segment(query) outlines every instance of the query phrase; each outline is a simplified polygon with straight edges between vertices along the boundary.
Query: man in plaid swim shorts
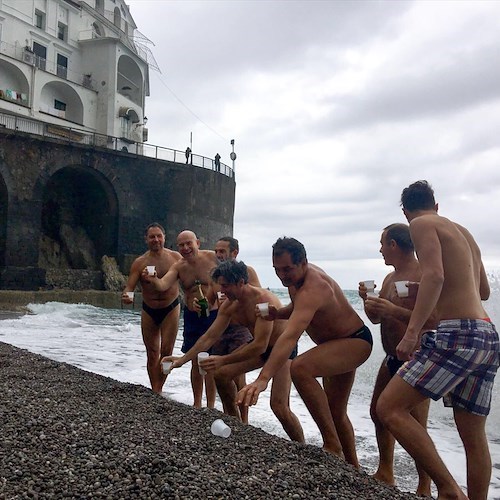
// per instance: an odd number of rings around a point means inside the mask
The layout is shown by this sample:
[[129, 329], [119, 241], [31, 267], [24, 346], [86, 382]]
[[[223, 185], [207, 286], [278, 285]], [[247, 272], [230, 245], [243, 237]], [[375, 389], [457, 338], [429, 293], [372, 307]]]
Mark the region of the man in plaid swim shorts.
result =
[[[403, 190], [401, 201], [404, 213], [410, 224], [410, 232], [420, 264], [422, 275], [415, 305], [405, 334], [396, 349], [399, 360], [410, 360], [399, 369], [380, 397], [377, 406], [378, 416], [400, 443], [429, 475], [436, 485], [439, 499], [487, 499], [492, 466], [485, 429], [486, 419], [490, 409], [492, 387], [499, 364], [499, 340], [497, 331], [489, 319], [481, 301], [488, 299], [490, 291], [479, 248], [471, 234], [464, 227], [438, 215], [432, 187], [425, 181], [418, 181]], [[435, 399], [443, 398], [446, 404], [452, 406], [456, 425], [465, 449], [467, 461], [467, 483], [468, 497], [464, 494], [441, 459], [428, 433], [410, 415], [411, 409], [428, 397]], [[416, 351], [420, 331], [434, 308], [439, 321], [437, 331], [422, 335], [420, 348]]]

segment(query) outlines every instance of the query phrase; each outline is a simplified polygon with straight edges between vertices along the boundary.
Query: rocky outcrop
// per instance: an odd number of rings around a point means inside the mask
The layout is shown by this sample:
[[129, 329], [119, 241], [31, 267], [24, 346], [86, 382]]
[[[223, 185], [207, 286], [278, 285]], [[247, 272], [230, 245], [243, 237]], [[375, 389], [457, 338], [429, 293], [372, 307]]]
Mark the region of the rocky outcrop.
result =
[[104, 277], [104, 286], [105, 290], [112, 291], [121, 291], [126, 286], [127, 278], [120, 272], [115, 258], [104, 255], [101, 260], [102, 270]]

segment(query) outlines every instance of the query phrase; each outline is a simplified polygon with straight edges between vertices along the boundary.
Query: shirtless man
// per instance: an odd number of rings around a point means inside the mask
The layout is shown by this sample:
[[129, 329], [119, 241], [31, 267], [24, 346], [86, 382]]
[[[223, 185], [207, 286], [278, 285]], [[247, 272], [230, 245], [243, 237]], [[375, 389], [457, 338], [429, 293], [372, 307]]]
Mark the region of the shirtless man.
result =
[[[288, 288], [291, 299], [289, 306], [278, 308], [270, 305], [268, 319], [288, 319], [285, 329], [277, 341], [269, 358], [255, 382], [246, 386], [238, 393], [237, 402], [252, 405], [256, 404], [259, 394], [266, 389], [269, 381], [282, 365], [305, 330], [317, 346], [294, 359], [291, 366], [292, 380], [321, 432], [325, 450], [345, 459], [349, 463], [359, 468], [355, 447], [354, 432], [347, 414], [347, 405], [356, 370], [370, 355], [372, 348], [372, 338], [369, 330], [351, 306], [336, 282], [317, 266], [308, 263], [304, 246], [297, 240], [285, 237], [277, 240], [273, 247], [273, 266], [283, 285]], [[317, 380], [318, 376], [323, 378], [323, 388]]]
[[[168, 290], [179, 282], [184, 292], [184, 341], [181, 349], [184, 353], [189, 351], [196, 342], [212, 324], [217, 315], [217, 303], [212, 304], [209, 317], [199, 317], [198, 312], [193, 304], [198, 289], [194, 282], [200, 281], [204, 295], [209, 295], [210, 281], [210, 272], [217, 265], [218, 261], [213, 250], [200, 250], [200, 242], [194, 232], [185, 229], [177, 237], [177, 246], [182, 258], [172, 266], [166, 274], [160, 279], [156, 277], [146, 277], [157, 290], [162, 291]], [[194, 404], [195, 408], [201, 408], [202, 403], [203, 385], [205, 380], [207, 405], [210, 409], [215, 407], [215, 383], [212, 376], [208, 375], [204, 378], [199, 372], [198, 364], [196, 358], [192, 360], [191, 381], [194, 398]], [[143, 271], [143, 277], [147, 273]]]
[[[214, 372], [225, 413], [240, 418], [239, 410], [235, 403], [237, 390], [234, 380], [237, 376], [263, 366], [277, 340], [285, 329], [286, 320], [267, 321], [255, 315], [256, 304], [266, 302], [279, 309], [281, 304], [278, 298], [268, 290], [248, 284], [247, 266], [242, 262], [233, 260], [220, 263], [212, 273], [213, 278], [227, 298], [221, 305], [216, 319], [210, 328], [182, 358], [169, 357], [174, 361], [172, 368], [178, 367], [195, 358], [199, 352], [206, 351], [221, 337], [230, 323], [248, 328], [254, 337], [253, 341], [223, 356], [211, 356], [201, 363], [203, 369]], [[296, 343], [291, 347], [284, 360], [274, 374], [271, 393], [270, 405], [291, 440], [304, 442], [303, 432], [300, 423], [289, 407], [289, 399], [291, 386], [290, 369], [291, 360], [297, 355]]]
[[[214, 345], [211, 350], [212, 355], [225, 355], [230, 353], [238, 347], [251, 341], [253, 337], [248, 329], [240, 325], [231, 323], [218, 341]], [[239, 253], [239, 243], [237, 239], [229, 236], [224, 236], [217, 241], [215, 247], [215, 252], [219, 262], [236, 260]], [[247, 266], [248, 280], [249, 284], [257, 287], [261, 287], [259, 279], [255, 270], [251, 266]], [[248, 423], [248, 406], [243, 405], [239, 407], [242, 423]], [[235, 382], [238, 390], [242, 388], [246, 383], [245, 372], [236, 377]], [[224, 299], [219, 298], [219, 306]], [[214, 289], [220, 289], [216, 283]]]
[[127, 292], [134, 292], [139, 279], [142, 287], [143, 299], [141, 318], [141, 329], [147, 355], [147, 370], [153, 392], [161, 393], [166, 377], [161, 371], [160, 360], [163, 356], [171, 355], [172, 353], [177, 333], [180, 313], [179, 298], [179, 290], [177, 284], [165, 292], [159, 292], [144, 279], [140, 276], [144, 268], [149, 265], [154, 265], [158, 276], [163, 277], [175, 263], [181, 259], [181, 255], [177, 252], [164, 248], [165, 240], [165, 230], [159, 223], [152, 223], [145, 229], [145, 239], [148, 251], [133, 261], [130, 271], [128, 281], [122, 294], [122, 302], [126, 304], [132, 304], [134, 300], [128, 297]]
[[[220, 262], [228, 260], [236, 260], [239, 253], [239, 244], [238, 240], [232, 237], [226, 236], [218, 240], [215, 246], [215, 251], [217, 258]], [[252, 267], [247, 265], [248, 278], [248, 282], [252, 285], [259, 287], [261, 287], [259, 279], [256, 272]]]
[[[439, 215], [432, 188], [426, 181], [418, 181], [403, 190], [401, 198], [404, 213], [410, 224], [410, 231], [419, 261], [422, 274], [415, 304], [404, 336], [396, 348], [399, 360], [411, 360], [398, 371], [379, 398], [377, 412], [382, 421], [401, 444], [429, 475], [437, 486], [439, 499], [465, 499], [466, 497], [441, 459], [428, 433], [410, 414], [411, 410], [425, 399], [431, 397], [436, 400], [444, 396], [445, 405], [451, 403], [457, 428], [465, 449], [467, 464], [467, 479], [468, 495], [471, 500], [487, 499], [492, 466], [485, 430], [486, 419], [489, 412], [494, 379], [499, 363], [499, 338], [494, 326], [487, 317], [481, 301], [489, 297], [489, 287], [479, 248], [471, 234], [463, 227]], [[419, 335], [434, 308], [439, 324], [435, 335], [424, 335], [418, 350]]]
[[[394, 460], [394, 437], [382, 424], [375, 411], [378, 399], [382, 391], [404, 362], [397, 359], [396, 347], [404, 335], [416, 298], [413, 287], [408, 297], [400, 298], [396, 292], [395, 281], [419, 282], [421, 275], [418, 261], [415, 256], [408, 225], [397, 223], [387, 226], [383, 231], [380, 242], [381, 246], [380, 251], [387, 266], [394, 266], [394, 270], [385, 277], [378, 298], [367, 297], [366, 288], [362, 282], [359, 287], [359, 295], [363, 299], [365, 312], [372, 323], [380, 325], [382, 343], [386, 356], [378, 372], [370, 407], [370, 413], [375, 426], [377, 442], [379, 450], [379, 465], [374, 478], [390, 485], [395, 485], [393, 464]], [[431, 484], [429, 476], [416, 463], [419, 479], [416, 495], [431, 497]], [[430, 399], [426, 399], [412, 410], [412, 414], [422, 426], [426, 427]], [[427, 329], [436, 327], [436, 323], [427, 325]]]

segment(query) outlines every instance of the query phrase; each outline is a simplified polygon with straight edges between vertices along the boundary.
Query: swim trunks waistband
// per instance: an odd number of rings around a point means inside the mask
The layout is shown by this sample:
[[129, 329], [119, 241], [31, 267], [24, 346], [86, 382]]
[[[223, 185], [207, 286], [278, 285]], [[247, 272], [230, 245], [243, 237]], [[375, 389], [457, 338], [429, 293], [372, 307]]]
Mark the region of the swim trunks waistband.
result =
[[165, 307], [161, 308], [153, 308], [148, 305], [144, 302], [142, 304], [142, 308], [152, 319], [157, 326], [160, 326], [163, 321], [168, 314], [179, 304], [179, 297], [177, 297], [172, 303]]
[[367, 342], [372, 346], [373, 344], [373, 340], [372, 335], [369, 329], [366, 325], [363, 325], [360, 329], [355, 332], [347, 337], [345, 338], [349, 338], [365, 340]]
[[[269, 358], [272, 352], [272, 350], [274, 346], [268, 346], [268, 347], [265, 352], [261, 354], [261, 356], [265, 362]], [[288, 359], [292, 360], [296, 358], [298, 355], [298, 344], [296, 344], [290, 355]]]

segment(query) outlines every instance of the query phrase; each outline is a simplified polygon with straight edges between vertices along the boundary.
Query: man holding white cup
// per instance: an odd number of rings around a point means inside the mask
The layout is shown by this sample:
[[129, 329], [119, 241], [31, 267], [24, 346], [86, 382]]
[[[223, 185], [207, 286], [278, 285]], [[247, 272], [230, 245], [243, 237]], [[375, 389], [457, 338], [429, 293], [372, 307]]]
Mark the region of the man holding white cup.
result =
[[[239, 375], [263, 366], [271, 353], [276, 341], [285, 329], [286, 321], [282, 320], [271, 321], [265, 320], [255, 313], [257, 304], [268, 303], [277, 308], [282, 307], [278, 297], [268, 290], [248, 284], [247, 266], [242, 261], [222, 261], [212, 272], [212, 278], [220, 287], [227, 298], [220, 306], [216, 320], [208, 330], [184, 356], [166, 358], [173, 361], [172, 368], [177, 368], [195, 358], [198, 354], [211, 348], [223, 334], [230, 324], [248, 328], [253, 336], [253, 341], [225, 355], [211, 355], [199, 364], [202, 368], [214, 374], [225, 413], [233, 416], [241, 417], [236, 401], [237, 388], [234, 381]], [[291, 386], [290, 371], [291, 360], [297, 355], [296, 345], [291, 348], [286, 359], [273, 377], [270, 405], [290, 439], [304, 443], [303, 431], [299, 421], [288, 405]]]
[[140, 280], [143, 298], [141, 318], [141, 329], [147, 356], [147, 370], [153, 392], [161, 393], [166, 377], [160, 366], [160, 359], [172, 353], [177, 334], [180, 314], [179, 297], [179, 290], [177, 284], [166, 291], [158, 292], [142, 275], [144, 268], [148, 267], [150, 273], [155, 274], [160, 277], [167, 273], [170, 268], [181, 259], [181, 255], [177, 252], [164, 248], [165, 242], [165, 230], [160, 224], [155, 222], [147, 226], [145, 233], [145, 242], [149, 250], [133, 261], [127, 283], [122, 294], [122, 303], [127, 304], [133, 304], [133, 293]]
[[[397, 371], [405, 363], [397, 358], [396, 348], [404, 334], [415, 303], [416, 293], [421, 275], [420, 267], [415, 255], [408, 224], [396, 223], [385, 227], [380, 240], [380, 250], [386, 265], [393, 266], [394, 270], [385, 277], [378, 297], [370, 295], [366, 281], [360, 282], [358, 292], [364, 303], [365, 313], [372, 323], [380, 324], [381, 340], [386, 355], [379, 370], [375, 384], [370, 407], [371, 418], [374, 422], [379, 453], [379, 464], [373, 478], [390, 485], [395, 485], [394, 470], [394, 449], [395, 439], [377, 416], [376, 407], [379, 396]], [[419, 479], [416, 495], [431, 496], [431, 482], [429, 477], [418, 464], [416, 464]], [[429, 399], [416, 406], [412, 413], [416, 420], [425, 428], [429, 409]], [[436, 322], [431, 319], [426, 326], [428, 330], [436, 327]], [[373, 282], [368, 284], [373, 291]]]

